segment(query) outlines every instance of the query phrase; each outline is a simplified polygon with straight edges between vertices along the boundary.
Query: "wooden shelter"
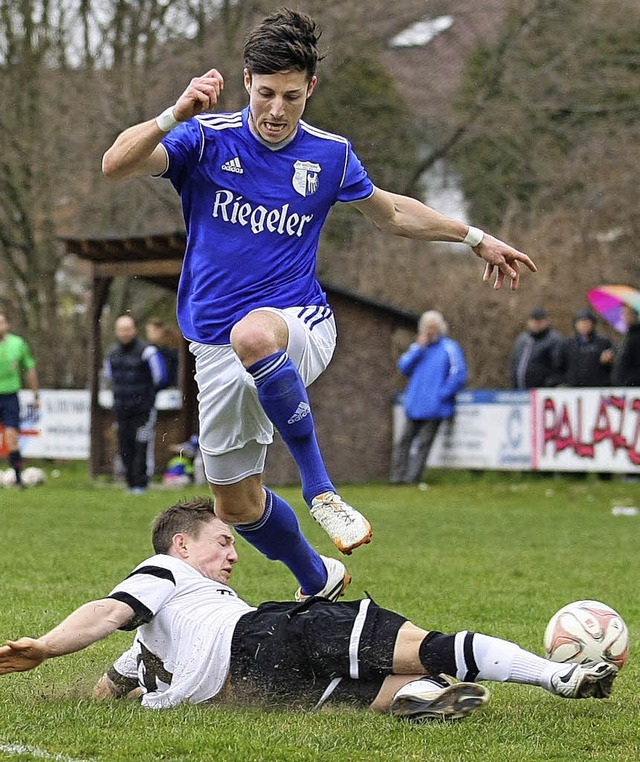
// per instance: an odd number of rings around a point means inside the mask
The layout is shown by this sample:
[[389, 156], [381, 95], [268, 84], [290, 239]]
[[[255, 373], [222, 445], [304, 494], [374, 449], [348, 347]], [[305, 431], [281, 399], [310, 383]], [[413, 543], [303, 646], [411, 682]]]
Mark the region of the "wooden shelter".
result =
[[[336, 316], [339, 334], [338, 345], [330, 367], [309, 389], [320, 444], [332, 478], [339, 483], [387, 479], [392, 439], [392, 401], [401, 381], [395, 370], [397, 354], [405, 349], [415, 330], [417, 315], [360, 296], [340, 287], [322, 283]], [[120, 276], [141, 278], [176, 292], [186, 242], [184, 233], [123, 238], [64, 238], [67, 251], [92, 264], [90, 351], [91, 428], [90, 472], [93, 476], [111, 472], [115, 450], [111, 411], [99, 405], [99, 381], [104, 351], [102, 344], [100, 324], [113, 279]], [[159, 411], [156, 433], [156, 461], [161, 471], [169, 456], [169, 447], [185, 440], [197, 430], [197, 390], [193, 374], [193, 360], [184, 341], [181, 350], [181, 373], [182, 409]], [[271, 484], [295, 483], [299, 479], [296, 467], [277, 434], [267, 459], [267, 478]]]

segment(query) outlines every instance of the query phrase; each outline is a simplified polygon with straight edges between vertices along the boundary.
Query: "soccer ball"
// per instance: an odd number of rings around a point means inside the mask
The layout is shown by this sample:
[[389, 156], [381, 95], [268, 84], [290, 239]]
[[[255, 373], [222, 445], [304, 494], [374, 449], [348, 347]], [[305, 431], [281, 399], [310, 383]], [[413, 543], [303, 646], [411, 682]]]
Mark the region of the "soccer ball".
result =
[[25, 468], [22, 474], [22, 481], [25, 486], [32, 487], [43, 484], [45, 482], [46, 478], [44, 471], [38, 467], [33, 466]]
[[629, 636], [627, 627], [623, 619], [614, 609], [603, 603], [591, 600], [572, 602], [556, 612], [547, 625], [544, 636], [544, 645], [547, 658], [556, 662], [571, 662], [606, 661], [621, 669], [627, 660], [629, 649]]
[[13, 468], [10, 468], [2, 473], [2, 486], [7, 487], [13, 487], [16, 483], [16, 477]]

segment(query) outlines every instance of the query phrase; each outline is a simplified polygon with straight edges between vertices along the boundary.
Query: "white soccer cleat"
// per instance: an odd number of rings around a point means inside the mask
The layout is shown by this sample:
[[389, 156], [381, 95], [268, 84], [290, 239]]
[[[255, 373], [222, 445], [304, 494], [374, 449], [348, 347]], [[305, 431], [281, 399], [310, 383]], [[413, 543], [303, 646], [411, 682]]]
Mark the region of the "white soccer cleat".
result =
[[550, 691], [554, 694], [566, 698], [608, 698], [612, 691], [613, 683], [618, 671], [615, 665], [605, 662], [589, 662], [584, 664], [574, 664], [552, 676]]
[[426, 689], [413, 693], [399, 691], [400, 695], [396, 695], [390, 706], [390, 713], [395, 716], [417, 722], [436, 720], [443, 720], [450, 721], [464, 718], [488, 703], [491, 694], [487, 688], [477, 683], [467, 682], [453, 682], [442, 676], [435, 678], [425, 678], [420, 680], [421, 686], [430, 685]]
[[321, 494], [313, 499], [310, 511], [313, 518], [325, 531], [340, 551], [348, 556], [355, 548], [370, 542], [372, 534], [371, 526], [365, 517], [347, 503], [336, 493], [330, 491]]
[[338, 560], [320, 555], [327, 571], [327, 581], [324, 587], [317, 593], [310, 595], [303, 593], [300, 587], [295, 594], [295, 600], [299, 602], [305, 601], [313, 597], [321, 597], [333, 602], [343, 595], [346, 588], [351, 583], [351, 577], [342, 562]]

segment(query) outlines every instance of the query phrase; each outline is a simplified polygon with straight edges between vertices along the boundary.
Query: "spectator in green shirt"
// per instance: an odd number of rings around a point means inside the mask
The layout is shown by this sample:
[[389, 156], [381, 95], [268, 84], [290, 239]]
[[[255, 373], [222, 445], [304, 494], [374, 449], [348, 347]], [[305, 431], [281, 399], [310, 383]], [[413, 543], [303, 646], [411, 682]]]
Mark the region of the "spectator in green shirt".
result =
[[0, 422], [4, 427], [5, 443], [8, 451], [9, 463], [16, 473], [16, 484], [21, 487], [22, 456], [19, 447], [19, 431], [20, 425], [18, 392], [21, 388], [23, 375], [34, 395], [34, 406], [39, 408], [39, 390], [35, 362], [26, 341], [20, 337], [9, 332], [9, 320], [6, 313], [0, 309]]

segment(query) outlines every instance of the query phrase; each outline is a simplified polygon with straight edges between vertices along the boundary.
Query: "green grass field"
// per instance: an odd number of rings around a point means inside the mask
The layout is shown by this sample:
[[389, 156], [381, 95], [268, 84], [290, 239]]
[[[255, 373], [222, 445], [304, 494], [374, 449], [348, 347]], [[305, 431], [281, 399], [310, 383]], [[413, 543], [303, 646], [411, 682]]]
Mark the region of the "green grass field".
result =
[[[89, 698], [91, 687], [107, 665], [129, 644], [131, 635], [122, 632], [80, 653], [47, 662], [36, 671], [0, 677], [0, 759], [78, 761], [204, 761], [244, 762], [268, 760], [430, 760], [434, 762], [549, 760], [568, 762], [587, 760], [636, 761], [640, 759], [640, 594], [640, 517], [612, 516], [614, 504], [640, 505], [640, 484], [497, 475], [434, 473], [429, 490], [381, 485], [344, 487], [343, 496], [366, 512], [374, 527], [374, 541], [347, 560], [354, 579], [346, 598], [359, 598], [367, 591], [379, 604], [400, 611], [419, 625], [449, 632], [469, 628], [511, 639], [540, 654], [545, 623], [560, 606], [577, 599], [592, 598], [607, 602], [623, 615], [631, 631], [631, 656], [609, 701], [565, 701], [534, 687], [494, 684], [491, 704], [482, 712], [458, 724], [412, 725], [372, 713], [329, 709], [316, 714], [190, 706], [163, 712], [146, 711], [133, 702], [96, 703]], [[151, 551], [148, 528], [155, 513], [194, 489], [175, 492], [157, 489], [136, 498], [110, 486], [92, 486], [78, 466], [63, 468], [61, 478], [29, 491], [0, 490], [1, 554], [0, 639], [42, 634], [85, 600], [101, 597]], [[284, 567], [266, 560], [239, 539], [240, 560], [232, 584], [249, 603], [292, 597], [296, 584]], [[296, 488], [280, 490], [298, 509], [305, 532], [321, 553], [332, 553], [328, 539], [306, 514]]]

